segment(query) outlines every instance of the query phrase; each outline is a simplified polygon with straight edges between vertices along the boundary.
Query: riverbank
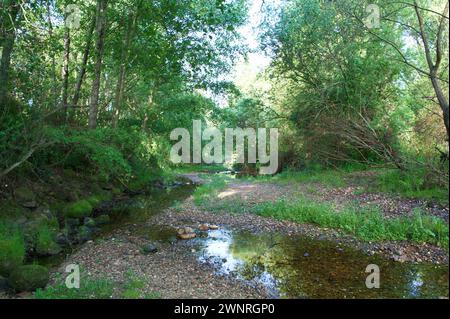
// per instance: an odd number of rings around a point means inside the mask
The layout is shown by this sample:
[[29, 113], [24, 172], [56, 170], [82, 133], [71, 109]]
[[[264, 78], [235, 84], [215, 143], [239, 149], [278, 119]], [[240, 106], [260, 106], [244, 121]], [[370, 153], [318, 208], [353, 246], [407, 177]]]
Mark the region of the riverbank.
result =
[[[225, 174], [183, 173], [181, 177], [195, 184], [203, 184], [191, 195], [193, 190], [182, 191], [185, 186], [151, 196], [141, 195], [129, 202], [127, 213], [113, 223], [100, 237], [86, 242], [52, 271], [51, 282], [47, 289], [37, 293], [38, 298], [57, 298], [68, 291], [63, 287], [66, 265], [77, 264], [82, 271], [82, 280], [89, 281], [89, 291], [71, 297], [138, 298], [219, 298], [316, 297], [320, 298], [343, 297], [377, 298], [382, 297], [432, 297], [449, 297], [444, 283], [448, 281], [448, 250], [433, 244], [407, 241], [390, 241], [372, 242], [362, 241], [337, 229], [261, 216], [255, 213], [254, 208], [283, 200], [289, 202], [304, 197], [319, 202], [328, 201], [336, 211], [350, 202], [357, 202], [361, 207], [374, 205], [368, 198], [375, 198], [387, 220], [403, 216], [411, 216], [414, 209], [421, 206], [428, 215], [448, 223], [448, 206], [397, 197], [386, 194], [364, 192], [357, 184], [336, 185], [310, 181], [297, 182], [273, 179], [233, 178]], [[364, 269], [370, 262], [382, 265], [388, 288], [378, 293], [368, 292], [364, 285]], [[176, 239], [178, 229], [191, 227], [196, 238], [190, 240]], [[410, 290], [410, 283], [422, 281], [424, 288], [419, 293]], [[98, 292], [99, 282], [109, 282], [110, 290]], [[130, 278], [141, 284], [130, 292]], [[205, 225], [218, 225], [218, 230], [204, 230]], [[308, 284], [301, 287], [292, 283], [300, 281]], [[419, 279], [411, 274], [424, 274], [425, 278]], [[396, 284], [397, 280], [404, 282], [399, 288]], [[33, 297], [30, 293], [19, 297]], [[353, 181], [355, 176], [347, 176]], [[400, 207], [392, 207], [394, 202]]]

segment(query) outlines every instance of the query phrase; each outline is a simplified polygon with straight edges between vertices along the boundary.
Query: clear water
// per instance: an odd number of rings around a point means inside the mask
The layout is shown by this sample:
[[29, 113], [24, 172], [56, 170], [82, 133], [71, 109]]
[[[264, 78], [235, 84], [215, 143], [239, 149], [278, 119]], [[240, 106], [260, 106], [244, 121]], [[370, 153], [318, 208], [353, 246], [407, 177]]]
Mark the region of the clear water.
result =
[[[254, 284], [265, 287], [270, 296], [278, 298], [433, 298], [448, 297], [449, 292], [448, 275], [448, 266], [425, 264], [400, 263], [391, 261], [379, 256], [368, 256], [350, 247], [338, 246], [333, 242], [309, 239], [304, 237], [272, 234], [259, 234], [222, 229], [209, 232], [207, 238], [198, 238], [192, 244], [197, 248], [198, 260], [215, 265], [218, 274], [232, 275]], [[365, 271], [368, 264], [377, 264], [380, 270], [380, 288], [367, 289], [365, 282], [368, 275]]]

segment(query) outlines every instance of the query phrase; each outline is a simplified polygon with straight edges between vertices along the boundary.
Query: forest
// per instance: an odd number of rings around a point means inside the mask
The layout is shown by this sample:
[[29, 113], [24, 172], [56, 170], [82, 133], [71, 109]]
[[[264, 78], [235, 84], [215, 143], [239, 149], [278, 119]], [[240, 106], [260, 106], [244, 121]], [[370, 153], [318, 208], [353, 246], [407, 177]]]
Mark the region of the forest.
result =
[[[410, 283], [422, 277], [418, 297], [448, 297], [449, 129], [449, 2], [445, 0], [167, 0], [0, 0], [0, 298], [253, 298], [257, 297], [368, 298], [414, 297]], [[200, 121], [204, 128], [277, 128], [279, 135], [276, 173], [261, 176], [262, 157], [254, 161], [186, 164], [171, 162], [172, 130], [183, 127], [192, 133], [194, 121]], [[374, 263], [390, 268], [385, 291], [366, 290], [363, 280], [347, 279], [354, 273]], [[81, 288], [72, 290], [57, 276], [65, 276], [66, 264], [81, 264]], [[336, 244], [343, 251], [337, 263], [346, 265], [332, 281], [319, 264], [331, 266]], [[264, 293], [250, 288], [243, 281], [258, 281], [262, 272], [274, 279]], [[221, 262], [208, 272], [199, 266], [206, 252]], [[219, 272], [208, 292], [193, 284], [214, 272]], [[210, 247], [212, 237], [227, 244], [227, 255]], [[327, 278], [318, 289], [313, 278]], [[237, 273], [237, 279], [227, 279], [229, 269]], [[308, 278], [303, 286], [295, 284], [299, 277]], [[358, 260], [346, 247], [359, 251]], [[192, 266], [184, 269], [178, 259]]]

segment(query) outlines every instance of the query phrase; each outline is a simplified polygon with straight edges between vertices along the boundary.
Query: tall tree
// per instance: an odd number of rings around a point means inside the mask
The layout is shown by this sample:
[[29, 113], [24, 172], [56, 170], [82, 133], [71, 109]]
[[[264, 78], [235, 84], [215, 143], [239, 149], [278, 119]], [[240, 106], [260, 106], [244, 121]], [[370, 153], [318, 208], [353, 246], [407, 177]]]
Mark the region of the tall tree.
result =
[[95, 54], [94, 79], [92, 85], [92, 89], [90, 98], [89, 111], [89, 120], [88, 122], [89, 128], [96, 128], [97, 124], [98, 108], [100, 89], [101, 79], [101, 75], [103, 63], [104, 45], [106, 30], [106, 20], [107, 0], [97, 0], [96, 21], [96, 37]]
[[16, 22], [19, 12], [19, 3], [15, 0], [7, 0], [2, 2], [0, 9], [1, 13], [1, 37], [2, 55], [0, 65], [0, 106], [4, 107], [7, 98], [9, 87], [9, 79], [11, 59], [16, 35], [15, 31], [17, 27]]

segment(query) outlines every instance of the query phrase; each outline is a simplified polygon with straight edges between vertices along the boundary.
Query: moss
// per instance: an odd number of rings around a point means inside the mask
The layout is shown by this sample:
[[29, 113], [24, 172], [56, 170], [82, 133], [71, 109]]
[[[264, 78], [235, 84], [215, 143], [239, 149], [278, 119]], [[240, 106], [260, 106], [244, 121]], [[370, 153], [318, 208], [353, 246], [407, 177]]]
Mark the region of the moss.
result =
[[90, 202], [86, 200], [81, 200], [70, 204], [64, 209], [64, 213], [65, 217], [70, 218], [81, 218], [89, 216], [91, 213], [93, 208]]
[[6, 276], [14, 269], [23, 264], [25, 253], [25, 246], [22, 235], [19, 230], [9, 225], [0, 222], [0, 275]]
[[20, 201], [32, 201], [36, 199], [36, 195], [34, 194], [32, 190], [26, 187], [20, 187], [16, 189], [15, 188], [14, 192], [16, 199]]
[[39, 288], [44, 288], [47, 284], [49, 280], [49, 273], [48, 269], [42, 266], [38, 265], [25, 265], [19, 267], [12, 272], [9, 278], [10, 286], [16, 291], [33, 291]]
[[61, 250], [60, 246], [54, 241], [56, 234], [55, 230], [46, 225], [38, 230], [35, 246], [35, 252], [39, 255], [43, 256], [52, 255], [58, 254]]

